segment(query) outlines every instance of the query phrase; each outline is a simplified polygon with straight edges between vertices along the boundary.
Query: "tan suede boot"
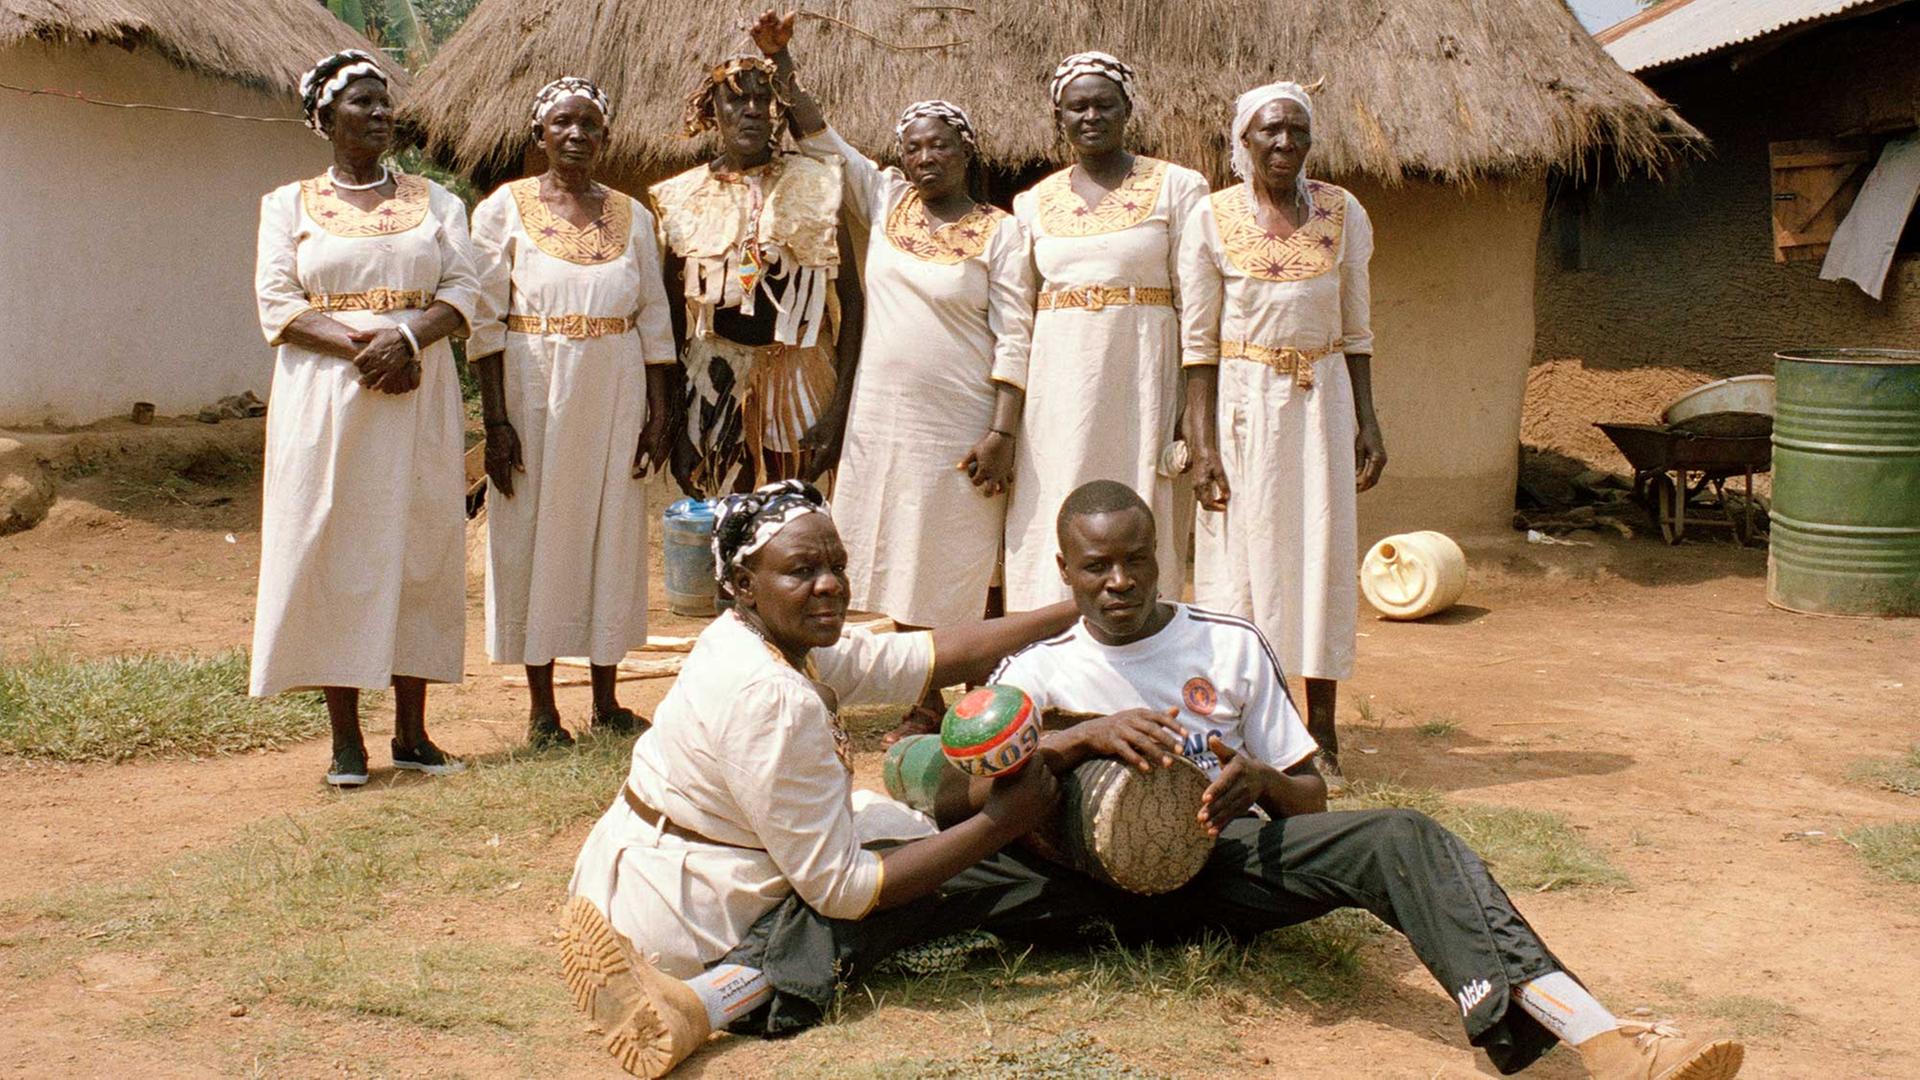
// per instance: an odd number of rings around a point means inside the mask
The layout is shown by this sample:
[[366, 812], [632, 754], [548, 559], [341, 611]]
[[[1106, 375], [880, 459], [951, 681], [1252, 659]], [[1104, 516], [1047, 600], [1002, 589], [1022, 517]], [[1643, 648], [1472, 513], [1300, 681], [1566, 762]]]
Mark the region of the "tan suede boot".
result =
[[671, 978], [637, 957], [596, 906], [581, 896], [570, 898], [562, 915], [562, 964], [575, 1004], [593, 1019], [603, 1033], [603, 1044], [625, 1071], [644, 1080], [661, 1078], [701, 1046], [711, 1033], [710, 1020], [697, 994], [681, 980]]
[[1576, 1047], [1593, 1080], [1730, 1080], [1737, 1075], [1745, 1056], [1741, 1043], [1727, 1038], [1689, 1038], [1663, 1021], [1654, 1023], [1627, 1022], [1610, 1032], [1590, 1038]]

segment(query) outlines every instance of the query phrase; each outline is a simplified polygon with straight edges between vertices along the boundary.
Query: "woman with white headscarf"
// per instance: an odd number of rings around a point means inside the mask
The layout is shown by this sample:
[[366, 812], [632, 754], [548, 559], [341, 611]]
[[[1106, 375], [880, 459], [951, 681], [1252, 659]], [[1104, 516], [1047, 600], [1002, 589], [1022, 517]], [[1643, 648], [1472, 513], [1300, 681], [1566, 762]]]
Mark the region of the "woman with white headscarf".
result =
[[348, 49], [320, 61], [299, 82], [303, 106], [311, 129], [331, 142], [333, 162], [321, 175], [279, 187], [262, 199], [256, 271], [257, 305], [265, 337], [276, 349], [263, 478], [262, 551], [253, 642], [251, 692], [265, 696], [292, 689], [323, 689], [333, 732], [327, 783], [346, 788], [366, 784], [370, 770], [357, 712], [360, 690], [392, 688], [395, 706], [394, 767], [438, 776], [464, 768], [427, 739], [424, 716], [427, 683], [461, 680], [465, 629], [463, 431], [459, 386], [448, 337], [467, 335], [477, 300], [464, 206], [456, 196], [423, 177], [403, 174], [382, 162], [395, 134], [388, 78], [372, 55]]
[[1357, 533], [1355, 495], [1375, 485], [1387, 460], [1371, 396], [1370, 262], [1372, 227], [1361, 204], [1343, 188], [1304, 177], [1303, 163], [1311, 146], [1312, 105], [1305, 88], [1283, 81], [1242, 94], [1231, 129], [1232, 167], [1243, 183], [1215, 193], [1191, 212], [1180, 257], [1186, 299], [1182, 315], [1187, 396], [1185, 429], [1194, 457], [1193, 484], [1203, 510], [1196, 525], [1195, 600], [1204, 607], [1250, 619], [1277, 649], [1284, 672], [1306, 677], [1309, 728], [1322, 750], [1322, 767], [1332, 785], [1340, 782], [1334, 712], [1337, 681], [1351, 675], [1355, 642]]
[[[890, 615], [902, 630], [944, 625], [981, 617], [1000, 550], [1033, 317], [1031, 252], [1018, 221], [987, 202], [977, 134], [965, 110], [947, 101], [922, 101], [906, 107], [895, 129], [900, 167], [883, 169], [846, 142], [827, 122], [817, 102], [796, 79], [788, 43], [792, 18], [767, 15], [754, 26], [755, 38], [777, 65], [803, 152], [844, 161], [843, 214], [856, 231], [868, 234], [863, 268], [867, 329], [856, 376], [842, 383], [847, 430], [835, 491], [835, 517], [849, 552], [848, 572], [853, 606]], [[907, 714], [894, 736], [938, 730], [945, 707], [937, 689]]]
[[1054, 117], [1076, 163], [1045, 178], [1014, 200], [1014, 213], [1031, 239], [1039, 288], [1030, 360], [1018, 377], [1027, 389], [1006, 530], [1005, 593], [1007, 610], [1033, 609], [1069, 595], [1056, 562], [1055, 518], [1066, 495], [1092, 480], [1114, 480], [1136, 489], [1162, 523], [1157, 554], [1175, 583], [1185, 565], [1187, 520], [1175, 483], [1182, 466], [1172, 453], [1180, 397], [1178, 305], [1185, 290], [1178, 278], [1177, 254], [1188, 213], [1207, 195], [1207, 180], [1191, 169], [1131, 153], [1126, 149], [1126, 128], [1136, 106], [1133, 69], [1106, 53], [1086, 52], [1063, 60], [1049, 81]]
[[494, 662], [525, 664], [531, 697], [529, 739], [535, 746], [571, 742], [553, 700], [553, 663], [560, 656], [586, 656], [591, 666], [594, 727], [628, 733], [640, 720], [615, 699], [617, 664], [629, 649], [644, 645], [647, 629], [646, 497], [640, 476], [666, 463], [672, 408], [666, 374], [677, 360], [653, 217], [638, 201], [594, 181], [591, 175], [606, 143], [611, 111], [606, 95], [586, 79], [568, 77], [551, 82], [535, 96], [530, 129], [550, 165], [546, 173], [505, 184], [474, 209], [473, 238], [482, 284], [482, 308], [469, 348], [481, 387], [490, 491], [488, 505], [487, 640]]

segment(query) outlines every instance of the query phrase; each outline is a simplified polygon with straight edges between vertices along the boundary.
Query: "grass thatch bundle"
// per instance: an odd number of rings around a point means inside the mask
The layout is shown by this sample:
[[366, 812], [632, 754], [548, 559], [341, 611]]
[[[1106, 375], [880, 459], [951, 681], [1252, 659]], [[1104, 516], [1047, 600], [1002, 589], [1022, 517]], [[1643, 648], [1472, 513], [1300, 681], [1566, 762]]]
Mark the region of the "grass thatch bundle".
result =
[[[295, 95], [298, 77], [321, 57], [346, 48], [370, 48], [367, 41], [313, 0], [0, 0], [0, 48], [27, 40], [97, 43], [154, 49], [183, 68], [261, 89]], [[387, 66], [397, 85], [404, 85], [405, 74], [397, 64]]]
[[[1316, 99], [1315, 170], [1323, 175], [1422, 176], [1458, 182], [1582, 162], [1594, 150], [1613, 154], [1624, 166], [1647, 166], [1664, 158], [1662, 134], [1682, 128], [1659, 99], [1605, 55], [1559, 0], [1120, 0], [1100, 5], [979, 0], [950, 5], [906, 0], [815, 0], [805, 7], [840, 22], [802, 17], [795, 45], [804, 77], [848, 139], [872, 152], [888, 147], [899, 110], [911, 100], [944, 96], [970, 109], [993, 164], [1009, 168], [1062, 157], [1046, 95], [1046, 79], [1061, 56], [1092, 47], [1112, 52], [1140, 71], [1135, 140], [1151, 152], [1224, 176], [1226, 125], [1237, 94], [1272, 79], [1326, 80]], [[707, 144], [678, 136], [681, 100], [710, 63], [751, 47], [737, 25], [765, 3], [690, 3], [665, 0], [484, 0], [420, 76], [405, 111], [427, 134], [433, 154], [466, 172], [511, 172], [527, 146], [527, 109], [538, 86], [565, 73], [591, 77], [611, 94], [616, 112], [607, 165], [612, 172], [653, 173], [693, 163]]]

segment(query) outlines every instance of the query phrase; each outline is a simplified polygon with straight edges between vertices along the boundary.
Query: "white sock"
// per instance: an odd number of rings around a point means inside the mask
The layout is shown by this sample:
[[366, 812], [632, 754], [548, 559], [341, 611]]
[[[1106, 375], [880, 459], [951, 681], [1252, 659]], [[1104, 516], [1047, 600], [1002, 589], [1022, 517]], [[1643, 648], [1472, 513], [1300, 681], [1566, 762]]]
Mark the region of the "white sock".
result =
[[750, 1012], [770, 998], [772, 990], [761, 970], [736, 964], [720, 964], [685, 982], [695, 991], [705, 1008], [712, 1028], [717, 1031]]
[[1564, 1043], [1576, 1046], [1595, 1036], [1615, 1029], [1620, 1023], [1609, 1011], [1566, 973], [1556, 971], [1518, 986], [1513, 997], [1524, 1011], [1537, 1020]]

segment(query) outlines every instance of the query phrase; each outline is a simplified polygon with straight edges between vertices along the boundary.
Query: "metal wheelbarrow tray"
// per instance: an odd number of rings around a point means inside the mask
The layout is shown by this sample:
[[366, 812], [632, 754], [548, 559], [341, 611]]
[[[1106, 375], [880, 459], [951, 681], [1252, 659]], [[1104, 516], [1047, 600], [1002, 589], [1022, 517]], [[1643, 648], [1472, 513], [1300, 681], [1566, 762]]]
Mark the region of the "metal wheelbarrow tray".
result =
[[[1678, 544], [1685, 532], [1689, 502], [1697, 510], [1718, 511], [1724, 520], [1695, 519], [1694, 523], [1730, 527], [1738, 544], [1748, 545], [1754, 533], [1753, 474], [1771, 469], [1771, 434], [1729, 436], [1700, 433], [1667, 426], [1632, 423], [1598, 423], [1600, 427], [1635, 469], [1633, 494], [1650, 513], [1668, 544]], [[1746, 492], [1737, 511], [1728, 499], [1725, 489], [1727, 478], [1744, 475]], [[1713, 497], [1709, 502], [1705, 496], [1710, 487]]]

